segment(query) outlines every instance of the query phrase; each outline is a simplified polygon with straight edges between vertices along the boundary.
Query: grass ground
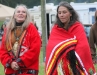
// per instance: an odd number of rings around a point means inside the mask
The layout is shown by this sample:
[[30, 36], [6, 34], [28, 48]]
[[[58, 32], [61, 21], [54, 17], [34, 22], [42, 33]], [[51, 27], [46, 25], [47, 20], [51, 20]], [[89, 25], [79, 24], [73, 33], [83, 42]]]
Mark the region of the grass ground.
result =
[[97, 64], [95, 65], [96, 71], [97, 73]]
[[4, 75], [3, 67], [0, 63], [0, 75]]
[[40, 53], [40, 57], [39, 70], [39, 75], [44, 75], [44, 68], [43, 55], [43, 51], [42, 49]]

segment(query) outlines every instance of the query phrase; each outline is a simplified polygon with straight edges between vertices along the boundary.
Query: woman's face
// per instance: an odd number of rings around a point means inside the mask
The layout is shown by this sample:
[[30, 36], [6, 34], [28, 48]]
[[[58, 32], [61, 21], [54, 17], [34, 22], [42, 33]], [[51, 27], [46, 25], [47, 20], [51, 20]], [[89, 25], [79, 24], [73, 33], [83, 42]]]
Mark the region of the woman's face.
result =
[[25, 20], [27, 15], [26, 12], [25, 8], [21, 6], [22, 7], [18, 7], [15, 13], [14, 17], [16, 21], [16, 22], [21, 23], [19, 22], [24, 22]]
[[69, 22], [70, 20], [70, 16], [72, 16], [68, 9], [66, 7], [62, 6], [60, 6], [58, 10], [58, 16], [61, 22], [65, 24]]

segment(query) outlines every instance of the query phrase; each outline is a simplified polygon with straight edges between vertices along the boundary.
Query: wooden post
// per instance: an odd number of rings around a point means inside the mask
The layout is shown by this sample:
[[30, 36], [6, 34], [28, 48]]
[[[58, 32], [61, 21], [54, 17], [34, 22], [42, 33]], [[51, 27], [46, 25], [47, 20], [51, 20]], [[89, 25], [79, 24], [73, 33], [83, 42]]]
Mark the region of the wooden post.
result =
[[42, 44], [43, 56], [43, 61], [45, 61], [45, 56], [46, 50], [47, 38], [47, 29], [46, 16], [46, 5], [45, 7], [46, 3], [46, 0], [41, 0], [41, 20], [42, 32]]

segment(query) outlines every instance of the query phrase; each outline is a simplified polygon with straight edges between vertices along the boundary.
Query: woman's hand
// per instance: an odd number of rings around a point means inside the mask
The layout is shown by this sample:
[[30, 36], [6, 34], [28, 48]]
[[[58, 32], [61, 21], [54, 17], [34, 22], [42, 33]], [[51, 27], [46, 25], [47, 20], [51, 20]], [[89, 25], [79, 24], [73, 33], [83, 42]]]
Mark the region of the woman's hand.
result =
[[14, 70], [19, 70], [19, 66], [18, 66], [17, 62], [13, 61], [11, 64], [11, 68]]

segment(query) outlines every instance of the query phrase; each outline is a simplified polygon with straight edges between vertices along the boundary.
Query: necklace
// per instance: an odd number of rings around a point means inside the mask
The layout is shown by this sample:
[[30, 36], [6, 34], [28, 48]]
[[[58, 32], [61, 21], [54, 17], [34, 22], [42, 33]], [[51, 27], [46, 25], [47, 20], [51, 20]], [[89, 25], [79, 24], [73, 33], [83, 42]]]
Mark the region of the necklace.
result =
[[22, 34], [23, 30], [20, 32], [19, 36], [16, 35], [16, 29], [18, 28], [14, 29], [14, 36], [17, 42], [18, 41], [19, 41], [20, 38]]
[[14, 36], [16, 41], [15, 42], [13, 46], [13, 52], [16, 57], [17, 53], [17, 52], [19, 48], [19, 41], [21, 36], [23, 32], [23, 29], [20, 33], [18, 37], [16, 34], [16, 29], [18, 28], [14, 29]]

